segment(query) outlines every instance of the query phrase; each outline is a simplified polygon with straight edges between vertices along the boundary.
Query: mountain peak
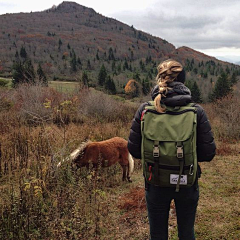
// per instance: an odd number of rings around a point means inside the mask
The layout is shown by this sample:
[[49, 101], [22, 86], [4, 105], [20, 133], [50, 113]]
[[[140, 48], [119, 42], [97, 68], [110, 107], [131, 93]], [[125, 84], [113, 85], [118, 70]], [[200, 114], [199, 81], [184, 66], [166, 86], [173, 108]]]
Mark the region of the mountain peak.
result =
[[62, 3], [57, 6], [54, 6], [50, 9], [47, 11], [55, 11], [65, 13], [77, 12], [81, 11], [82, 12], [87, 12], [85, 11], [89, 12], [94, 13], [96, 12], [91, 8], [86, 7], [76, 3], [76, 2], [67, 1], [63, 1]]

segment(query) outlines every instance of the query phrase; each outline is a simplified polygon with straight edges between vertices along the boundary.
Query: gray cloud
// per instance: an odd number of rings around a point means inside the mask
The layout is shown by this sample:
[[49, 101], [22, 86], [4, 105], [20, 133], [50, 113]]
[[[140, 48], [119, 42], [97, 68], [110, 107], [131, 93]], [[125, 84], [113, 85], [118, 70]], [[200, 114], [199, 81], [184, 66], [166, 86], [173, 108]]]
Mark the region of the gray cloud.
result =
[[135, 12], [115, 13], [116, 18], [130, 25], [134, 25], [134, 27], [165, 39], [178, 47], [181, 46], [188, 46], [197, 49], [204, 49], [226, 47], [235, 47], [240, 48], [240, 13], [239, 15], [240, 4], [240, 0], [201, 0], [197, 1], [193, 0], [186, 0], [182, 1], [176, 0], [156, 0], [153, 5], [140, 14]]

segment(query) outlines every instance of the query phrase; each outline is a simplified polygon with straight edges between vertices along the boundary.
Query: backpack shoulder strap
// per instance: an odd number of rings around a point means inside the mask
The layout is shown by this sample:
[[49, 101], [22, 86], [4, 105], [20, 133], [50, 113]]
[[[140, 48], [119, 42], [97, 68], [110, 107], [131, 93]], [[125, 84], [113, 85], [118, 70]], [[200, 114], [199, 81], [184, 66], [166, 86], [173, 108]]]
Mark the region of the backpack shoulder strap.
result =
[[151, 109], [155, 110], [154, 101], [148, 101], [147, 103], [149, 104], [145, 106], [144, 110]]

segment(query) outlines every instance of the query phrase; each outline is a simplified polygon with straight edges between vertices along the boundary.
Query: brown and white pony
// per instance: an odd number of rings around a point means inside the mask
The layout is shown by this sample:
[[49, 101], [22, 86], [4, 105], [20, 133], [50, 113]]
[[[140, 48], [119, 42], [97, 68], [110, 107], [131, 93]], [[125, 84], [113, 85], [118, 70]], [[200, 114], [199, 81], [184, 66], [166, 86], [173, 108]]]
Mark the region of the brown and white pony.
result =
[[[100, 167], [98, 166], [105, 167], [110, 167], [118, 162], [121, 166], [123, 170], [122, 180], [125, 181], [126, 179], [131, 182], [130, 176], [133, 171], [134, 167], [134, 161], [127, 148], [127, 141], [124, 139], [119, 137], [115, 137], [104, 141], [97, 142], [93, 142], [89, 141], [82, 144], [75, 150], [72, 152], [67, 160], [72, 162], [74, 164], [79, 168], [84, 166], [89, 167], [90, 164], [95, 168]], [[58, 163], [57, 167], [61, 166], [62, 162]]]

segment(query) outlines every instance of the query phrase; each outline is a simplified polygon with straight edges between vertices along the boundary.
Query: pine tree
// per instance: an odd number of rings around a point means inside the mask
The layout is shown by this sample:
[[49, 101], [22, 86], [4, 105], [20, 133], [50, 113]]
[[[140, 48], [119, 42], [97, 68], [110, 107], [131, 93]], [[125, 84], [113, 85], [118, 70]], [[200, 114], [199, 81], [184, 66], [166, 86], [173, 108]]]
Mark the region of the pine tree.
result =
[[116, 69], [116, 64], [114, 60], [112, 63], [112, 71], [114, 72]]
[[146, 95], [150, 92], [150, 88], [151, 86], [148, 78], [145, 80], [143, 80], [142, 85], [142, 91], [144, 95]]
[[26, 59], [27, 59], [27, 53], [24, 47], [22, 46], [20, 50], [20, 54], [21, 58]]
[[191, 92], [192, 100], [197, 103], [201, 103], [202, 101], [201, 92], [196, 82], [197, 81], [191, 81], [189, 80], [185, 82], [186, 87], [188, 87], [189, 88]]
[[25, 82], [33, 84], [35, 83], [35, 73], [34, 68], [30, 59], [28, 59], [28, 60], [24, 62], [24, 72]]
[[82, 64], [80, 58], [78, 56], [77, 61], [77, 63], [80, 67]]
[[99, 72], [98, 77], [98, 82], [100, 86], [103, 86], [106, 81], [107, 76], [107, 72], [105, 67], [103, 64]]
[[231, 77], [231, 86], [232, 86], [238, 82], [237, 75], [236, 71], [235, 73], [234, 71]]
[[15, 56], [15, 57], [18, 61], [19, 58], [19, 54], [18, 51], [16, 51]]
[[90, 70], [91, 68], [91, 63], [89, 59], [87, 62], [87, 69]]
[[115, 59], [112, 47], [110, 47], [109, 50], [108, 60], [115, 60]]
[[40, 62], [38, 65], [37, 74], [39, 79], [42, 84], [42, 85], [47, 86], [48, 86], [48, 82], [45, 74], [42, 68]]
[[192, 88], [189, 90], [191, 90], [192, 100], [197, 103], [202, 103], [201, 91], [200, 90], [195, 80], [192, 85]]
[[77, 60], [76, 55], [73, 49], [72, 52], [71, 57], [72, 55], [70, 62], [71, 70], [74, 72], [78, 71], [77, 70]]
[[226, 96], [232, 91], [229, 80], [227, 78], [227, 74], [224, 72], [222, 72], [222, 73], [218, 79], [215, 86], [212, 96], [211, 95], [211, 100], [214, 100], [222, 98]]
[[117, 67], [117, 71], [119, 75], [120, 74], [122, 70], [122, 67], [120, 62]]
[[138, 72], [134, 72], [136, 73], [133, 73], [133, 79], [139, 82], [141, 82], [140, 74]]
[[23, 64], [19, 61], [20, 62], [16, 62], [13, 64], [12, 71], [12, 83], [13, 87], [15, 87], [20, 83], [22, 82], [24, 78], [23, 75], [24, 70], [23, 69]]
[[140, 69], [143, 71], [145, 71], [145, 65], [142, 60], [140, 60], [139, 65], [140, 65]]
[[96, 55], [96, 59], [99, 60], [100, 59], [98, 53], [100, 51], [97, 51]]
[[60, 40], [59, 38], [58, 45], [58, 50], [60, 51], [62, 44], [61, 38]]
[[110, 93], [115, 94], [116, 94], [116, 88], [115, 84], [113, 80], [110, 76], [107, 76], [107, 79], [105, 83], [105, 89], [110, 91]]
[[125, 60], [123, 66], [123, 68], [124, 72], [126, 68], [127, 70], [129, 66], [128, 67], [128, 63], [126, 59]]
[[84, 71], [82, 75], [82, 82], [84, 86], [88, 86], [89, 79], [86, 71]]
[[28, 60], [23, 63], [20, 61], [14, 63], [12, 69], [12, 75], [13, 79], [12, 83], [13, 87], [17, 87], [18, 84], [25, 83], [29, 83], [34, 84], [35, 82], [35, 73], [31, 60]]

